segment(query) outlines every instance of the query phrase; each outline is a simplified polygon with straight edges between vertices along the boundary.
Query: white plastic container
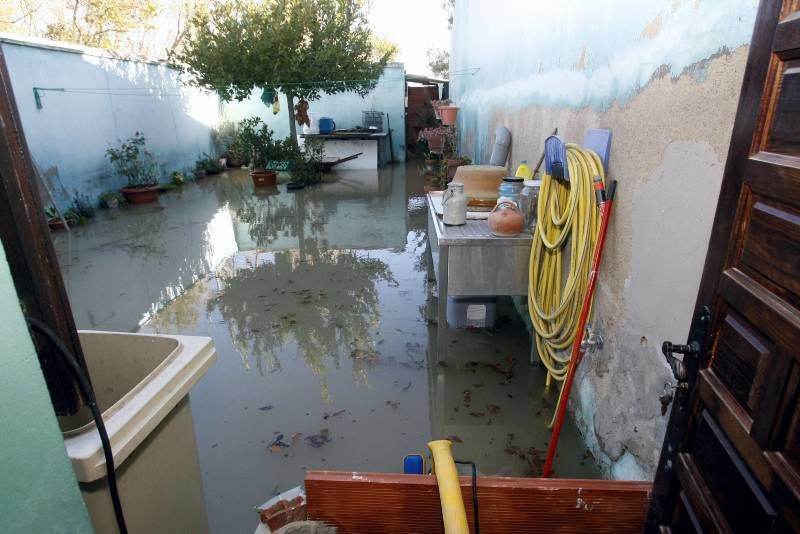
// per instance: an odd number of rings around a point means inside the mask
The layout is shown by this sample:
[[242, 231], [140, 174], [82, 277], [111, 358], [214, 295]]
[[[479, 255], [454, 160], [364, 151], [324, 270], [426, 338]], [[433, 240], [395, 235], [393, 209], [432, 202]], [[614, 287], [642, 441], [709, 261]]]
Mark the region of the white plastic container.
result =
[[446, 190], [443, 195], [442, 203], [443, 215], [443, 223], [446, 225], [457, 226], [466, 224], [467, 202], [467, 198], [464, 191], [464, 184], [457, 182], [450, 182]]
[[[112, 446], [122, 507], [129, 531], [135, 533], [208, 532], [208, 523], [188, 393], [217, 359], [211, 338], [191, 336], [168, 336], [82, 331], [80, 338], [90, 376]], [[115, 533], [117, 529], [107, 484], [105, 461], [99, 435], [86, 408], [73, 416], [59, 418], [68, 455], [71, 460], [96, 533]]]

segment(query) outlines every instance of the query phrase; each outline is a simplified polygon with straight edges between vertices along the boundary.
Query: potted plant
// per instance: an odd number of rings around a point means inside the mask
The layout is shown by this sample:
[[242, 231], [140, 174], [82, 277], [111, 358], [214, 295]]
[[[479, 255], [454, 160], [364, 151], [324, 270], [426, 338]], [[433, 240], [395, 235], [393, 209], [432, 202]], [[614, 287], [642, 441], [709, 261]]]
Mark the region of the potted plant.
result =
[[455, 125], [457, 118], [458, 112], [460, 108], [456, 106], [447, 105], [439, 107], [439, 113], [443, 124], [449, 126]]
[[448, 183], [454, 179], [457, 168], [463, 165], [471, 165], [471, 159], [467, 158], [450, 158], [446, 160], [446, 174]]
[[111, 209], [116, 208], [125, 201], [124, 197], [117, 191], [106, 191], [100, 195], [100, 205], [107, 209]]
[[109, 147], [106, 151], [106, 155], [115, 167], [118, 173], [127, 179], [127, 185], [120, 190], [128, 202], [132, 204], [148, 203], [157, 200], [158, 194], [158, 177], [160, 173], [158, 166], [153, 156], [146, 148], [146, 140], [143, 134], [137, 131], [133, 136], [124, 142], [120, 141], [119, 148]]
[[215, 175], [221, 173], [225, 168], [219, 159], [212, 156], [204, 152], [203, 152], [196, 161], [196, 170], [204, 171], [203, 176], [210, 175]]
[[322, 178], [322, 159], [324, 152], [324, 148], [321, 142], [313, 140], [308, 140], [305, 144], [302, 150], [294, 146], [289, 137], [283, 141], [283, 152], [288, 162], [288, 169], [291, 175], [291, 180], [287, 185], [287, 189], [291, 190], [296, 189], [300, 189], [320, 182]]
[[239, 129], [235, 122], [230, 121], [224, 121], [212, 130], [212, 144], [216, 153], [220, 155], [220, 164], [229, 168], [237, 168], [241, 167], [246, 156], [242, 154], [238, 145]]
[[452, 129], [453, 128], [441, 126], [440, 127], [428, 128], [422, 129], [419, 133], [418, 140], [423, 141], [428, 145], [428, 150], [430, 153], [443, 154], [448, 151], [449, 148], [452, 144], [452, 140], [454, 136]]
[[257, 117], [253, 117], [243, 120], [240, 125], [239, 136], [239, 148], [245, 150], [249, 155], [252, 169], [250, 174], [255, 186], [274, 186], [277, 182], [277, 172], [269, 168], [272, 163], [283, 161], [286, 156], [286, 144], [273, 138], [273, 131]]

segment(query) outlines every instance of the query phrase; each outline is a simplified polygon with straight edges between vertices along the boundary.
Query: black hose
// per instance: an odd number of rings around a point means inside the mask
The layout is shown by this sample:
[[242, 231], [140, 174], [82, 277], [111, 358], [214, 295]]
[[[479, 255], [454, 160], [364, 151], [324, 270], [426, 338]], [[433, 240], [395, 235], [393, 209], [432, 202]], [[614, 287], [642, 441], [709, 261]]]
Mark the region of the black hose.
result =
[[111, 446], [101, 413], [97, 405], [95, 394], [86, 375], [71, 352], [51, 329], [44, 323], [37, 319], [28, 317], [27, 321], [32, 329], [42, 334], [49, 340], [62, 356], [74, 378], [77, 382], [85, 401], [91, 412], [100, 437], [104, 453], [107, 473], [108, 484], [119, 534], [127, 534], [127, 529], [119, 496], [113, 457]]
[[471, 465], [472, 471], [472, 497], [473, 501], [474, 523], [475, 534], [479, 534], [480, 531], [479, 526], [478, 497], [477, 490], [477, 473], [476, 464], [471, 461], [464, 461], [454, 460], [455, 464]]

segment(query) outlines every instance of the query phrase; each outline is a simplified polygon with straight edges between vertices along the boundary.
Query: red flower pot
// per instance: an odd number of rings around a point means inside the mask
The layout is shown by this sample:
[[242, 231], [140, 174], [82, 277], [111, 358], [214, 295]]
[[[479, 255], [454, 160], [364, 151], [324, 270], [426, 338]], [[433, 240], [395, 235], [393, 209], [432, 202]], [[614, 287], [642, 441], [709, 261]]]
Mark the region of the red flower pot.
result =
[[439, 106], [439, 111], [441, 118], [442, 124], [450, 126], [456, 123], [458, 112], [460, 108], [456, 106]]
[[435, 135], [428, 138], [428, 147], [430, 152], [437, 153], [441, 153], [444, 147], [445, 139], [443, 135]]
[[153, 186], [135, 187], [125, 187], [120, 190], [129, 204], [141, 204], [154, 202], [158, 199], [159, 189], [159, 185], [151, 185]]
[[255, 170], [250, 173], [254, 186], [258, 187], [262, 187], [275, 186], [277, 182], [277, 172], [273, 171], [261, 170]]

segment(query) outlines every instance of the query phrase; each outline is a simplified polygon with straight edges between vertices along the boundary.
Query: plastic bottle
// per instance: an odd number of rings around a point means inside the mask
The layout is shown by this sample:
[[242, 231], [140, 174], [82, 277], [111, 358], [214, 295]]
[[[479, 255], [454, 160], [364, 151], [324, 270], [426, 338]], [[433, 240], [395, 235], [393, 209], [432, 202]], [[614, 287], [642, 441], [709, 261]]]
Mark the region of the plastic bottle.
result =
[[514, 176], [523, 178], [525, 180], [529, 180], [533, 178], [533, 173], [530, 168], [527, 164], [527, 160], [521, 160], [519, 165]]
[[525, 180], [523, 189], [520, 195], [520, 208], [523, 214], [525, 221], [525, 229], [530, 232], [533, 232], [537, 223], [537, 210], [539, 193], [541, 185], [541, 180]]

